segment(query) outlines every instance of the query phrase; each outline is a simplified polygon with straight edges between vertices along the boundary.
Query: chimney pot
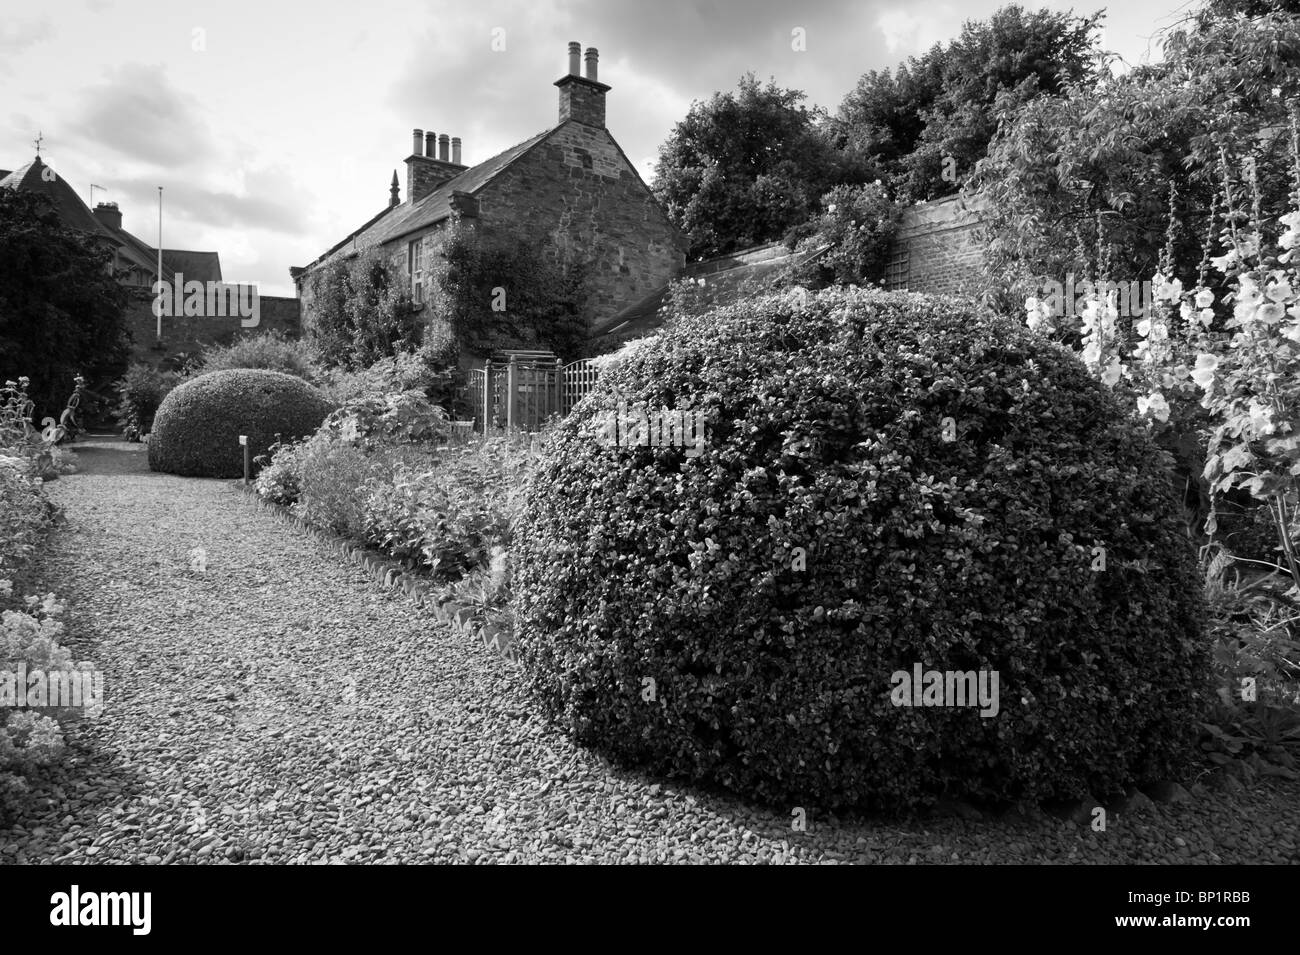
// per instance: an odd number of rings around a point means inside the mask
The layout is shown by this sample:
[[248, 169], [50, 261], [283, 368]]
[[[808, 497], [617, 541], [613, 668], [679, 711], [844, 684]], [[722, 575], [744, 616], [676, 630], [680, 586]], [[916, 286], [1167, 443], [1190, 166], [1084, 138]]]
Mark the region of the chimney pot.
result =
[[417, 128], [412, 131], [413, 146], [412, 152], [416, 155], [423, 155], [423, 130]]
[[593, 46], [586, 49], [585, 58], [585, 78], [591, 81], [597, 81], [597, 73], [598, 51]]
[[443, 161], [449, 161], [449, 135], [444, 133], [438, 137], [438, 143], [439, 151], [438, 158]]
[[580, 75], [581, 44], [575, 41], [568, 44], [569, 67], [568, 71], [570, 75]]
[[436, 158], [436, 152], [437, 134], [433, 131], [428, 131], [425, 135], [425, 146], [423, 154], [431, 158]]
[[462, 142], [459, 136], [451, 139], [452, 162], [458, 165], [462, 163]]

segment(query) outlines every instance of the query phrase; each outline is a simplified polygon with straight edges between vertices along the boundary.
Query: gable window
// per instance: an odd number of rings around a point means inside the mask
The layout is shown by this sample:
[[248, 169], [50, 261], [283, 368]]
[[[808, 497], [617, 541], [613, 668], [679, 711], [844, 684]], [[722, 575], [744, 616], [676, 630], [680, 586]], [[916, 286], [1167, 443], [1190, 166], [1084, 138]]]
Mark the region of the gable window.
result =
[[411, 278], [411, 296], [415, 305], [422, 305], [424, 301], [424, 277], [422, 247], [422, 238], [411, 241], [408, 245], [408, 273]]

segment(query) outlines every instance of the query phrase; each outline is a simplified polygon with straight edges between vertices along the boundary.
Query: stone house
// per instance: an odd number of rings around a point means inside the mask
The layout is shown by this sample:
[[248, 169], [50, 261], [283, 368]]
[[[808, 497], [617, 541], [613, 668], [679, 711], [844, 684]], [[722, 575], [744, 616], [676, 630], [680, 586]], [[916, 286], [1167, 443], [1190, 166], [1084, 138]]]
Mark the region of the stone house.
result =
[[559, 79], [557, 123], [497, 155], [473, 165], [463, 163], [461, 139], [414, 129], [411, 154], [406, 159], [406, 197], [401, 201], [399, 179], [394, 171], [387, 207], [306, 267], [291, 269], [306, 324], [311, 321], [313, 276], [326, 265], [370, 247], [379, 247], [429, 322], [435, 319], [426, 303], [433, 245], [431, 239], [456, 219], [470, 224], [484, 236], [549, 236], [556, 255], [565, 261], [586, 263], [589, 283], [588, 320], [594, 323], [640, 300], [669, 281], [684, 265], [686, 243], [606, 126], [606, 96], [611, 87], [597, 80], [598, 50], [586, 49], [585, 72], [579, 73], [581, 46], [570, 42], [568, 73]]

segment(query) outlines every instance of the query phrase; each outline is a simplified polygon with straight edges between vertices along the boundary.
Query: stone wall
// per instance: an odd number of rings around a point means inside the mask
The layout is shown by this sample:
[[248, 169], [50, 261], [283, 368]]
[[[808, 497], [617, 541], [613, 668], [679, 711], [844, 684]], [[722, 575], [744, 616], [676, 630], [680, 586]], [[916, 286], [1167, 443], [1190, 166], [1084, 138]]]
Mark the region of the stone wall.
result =
[[982, 291], [985, 279], [982, 246], [977, 236], [981, 203], [960, 197], [951, 197], [912, 206], [905, 210], [892, 246], [885, 284], [886, 288], [940, 294], [955, 294], [976, 297]]
[[132, 291], [127, 311], [127, 326], [133, 338], [131, 360], [157, 365], [179, 353], [196, 354], [206, 345], [231, 343], [238, 337], [258, 334], [276, 329], [291, 337], [298, 337], [301, 331], [298, 299], [294, 298], [263, 295], [259, 297], [259, 325], [243, 329], [239, 316], [219, 317], [162, 317], [163, 337], [160, 346], [156, 336], [157, 319], [152, 311], [153, 293]]
[[587, 261], [590, 284], [589, 316], [593, 321], [614, 313], [668, 282], [684, 264], [684, 247], [675, 229], [607, 130], [577, 122], [567, 122], [479, 191], [480, 225], [490, 232], [502, 228], [521, 235], [550, 235], [560, 255], [571, 261]]

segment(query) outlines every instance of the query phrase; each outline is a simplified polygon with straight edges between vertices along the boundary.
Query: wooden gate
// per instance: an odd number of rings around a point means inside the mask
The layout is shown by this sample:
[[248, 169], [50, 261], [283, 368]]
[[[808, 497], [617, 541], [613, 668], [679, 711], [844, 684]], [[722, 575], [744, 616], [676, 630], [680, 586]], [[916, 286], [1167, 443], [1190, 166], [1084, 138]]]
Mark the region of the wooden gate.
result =
[[480, 432], [494, 428], [537, 432], [550, 417], [565, 417], [583, 396], [593, 388], [599, 376], [598, 369], [585, 358], [562, 366], [553, 354], [546, 352], [520, 352], [504, 352], [505, 360], [487, 362], [483, 369], [471, 369], [466, 390], [468, 400], [474, 411], [475, 429]]

